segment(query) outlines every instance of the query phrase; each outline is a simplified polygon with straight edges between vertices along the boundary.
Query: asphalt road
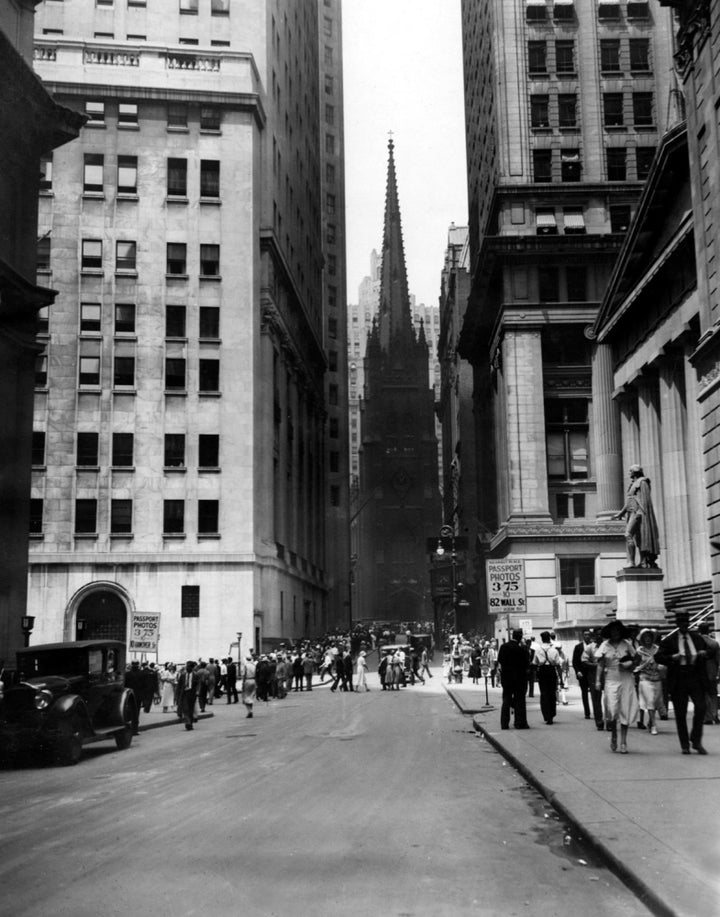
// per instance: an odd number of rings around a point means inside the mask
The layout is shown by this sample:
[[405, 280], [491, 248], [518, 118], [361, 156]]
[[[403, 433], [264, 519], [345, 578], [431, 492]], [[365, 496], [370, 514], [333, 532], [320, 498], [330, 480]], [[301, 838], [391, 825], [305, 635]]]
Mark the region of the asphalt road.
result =
[[593, 917], [647, 915], [647, 909], [567, 833], [550, 806], [473, 730], [472, 721], [457, 711], [436, 677], [427, 685], [383, 693], [372, 680], [369, 694], [331, 694], [327, 687], [258, 706], [254, 719], [245, 719], [243, 706], [214, 705], [215, 717], [201, 721], [191, 733], [176, 725], [141, 733], [126, 752], [104, 743], [88, 747], [79, 766], [69, 768], [28, 765], [0, 772], [0, 917], [107, 917], [146, 914], [156, 917], [245, 917], [314, 917], [380, 914], [384, 917], [439, 917], [575, 914], [592, 911]]

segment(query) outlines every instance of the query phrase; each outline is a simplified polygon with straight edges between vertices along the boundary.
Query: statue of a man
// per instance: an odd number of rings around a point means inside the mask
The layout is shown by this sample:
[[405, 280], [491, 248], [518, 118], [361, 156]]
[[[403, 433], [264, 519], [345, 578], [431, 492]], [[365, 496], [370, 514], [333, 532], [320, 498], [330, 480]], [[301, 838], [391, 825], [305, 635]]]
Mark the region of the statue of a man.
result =
[[619, 519], [627, 518], [625, 533], [629, 567], [657, 568], [657, 558], [660, 551], [658, 527], [652, 503], [650, 480], [644, 474], [640, 465], [632, 465], [629, 469], [630, 483], [623, 508], [612, 518]]

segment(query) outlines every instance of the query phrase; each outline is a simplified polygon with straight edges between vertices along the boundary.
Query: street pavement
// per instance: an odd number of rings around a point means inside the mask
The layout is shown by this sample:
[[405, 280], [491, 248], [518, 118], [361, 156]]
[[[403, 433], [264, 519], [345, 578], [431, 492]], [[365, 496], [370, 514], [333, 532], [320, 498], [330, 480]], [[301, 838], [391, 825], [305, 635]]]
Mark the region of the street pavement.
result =
[[500, 730], [501, 689], [465, 683], [446, 685], [446, 689], [462, 713], [473, 716], [474, 726], [569, 822], [655, 914], [676, 917], [718, 917], [720, 911], [720, 725], [705, 727], [703, 743], [709, 755], [681, 755], [671, 707], [669, 721], [659, 721], [657, 737], [634, 727], [628, 731], [628, 755], [611, 752], [608, 732], [597, 730], [593, 719], [585, 719], [578, 687], [568, 689], [568, 706], [559, 705], [554, 724], [545, 726], [539, 707], [539, 694], [527, 699], [529, 730]]

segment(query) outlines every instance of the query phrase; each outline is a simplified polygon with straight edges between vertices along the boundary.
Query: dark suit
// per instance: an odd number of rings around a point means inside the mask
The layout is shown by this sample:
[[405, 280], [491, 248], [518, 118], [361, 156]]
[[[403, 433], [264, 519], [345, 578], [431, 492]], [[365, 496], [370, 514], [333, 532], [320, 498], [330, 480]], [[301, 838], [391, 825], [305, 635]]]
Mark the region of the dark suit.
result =
[[[679, 653], [681, 632], [677, 631], [662, 640], [655, 658], [657, 663], [667, 665], [667, 686], [674, 710], [678, 737], [683, 750], [688, 750], [691, 743], [694, 748], [701, 745], [706, 706], [706, 695], [705, 656], [696, 655], [707, 649], [699, 634], [687, 631], [687, 636], [691, 641], [696, 653], [695, 659], [692, 664], [683, 665], [674, 657]], [[689, 737], [686, 718], [689, 699], [693, 702], [694, 711], [691, 731]]]
[[500, 668], [500, 679], [502, 688], [501, 723], [501, 729], [509, 729], [510, 717], [510, 709], [514, 709], [514, 722], [515, 728], [528, 728], [525, 697], [528, 682], [529, 652], [526, 646], [514, 640], [511, 640], [500, 647], [498, 655], [498, 664]]
[[574, 671], [581, 691], [581, 695], [585, 718], [590, 718], [589, 687], [587, 678], [582, 662], [582, 656], [585, 645], [584, 640], [574, 646], [572, 657], [572, 667]]
[[228, 662], [226, 668], [226, 685], [227, 703], [238, 703], [238, 693], [236, 685], [237, 679], [237, 665], [233, 662]]
[[195, 706], [199, 684], [199, 676], [197, 670], [188, 671], [184, 668], [179, 674], [177, 687], [178, 693], [178, 717], [184, 721], [186, 730], [192, 730], [195, 719]]

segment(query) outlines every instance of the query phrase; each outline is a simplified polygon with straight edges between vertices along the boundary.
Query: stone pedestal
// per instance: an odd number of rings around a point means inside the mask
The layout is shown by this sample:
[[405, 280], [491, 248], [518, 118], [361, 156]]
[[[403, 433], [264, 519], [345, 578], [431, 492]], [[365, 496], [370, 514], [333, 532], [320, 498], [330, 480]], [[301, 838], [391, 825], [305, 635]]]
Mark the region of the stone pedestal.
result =
[[639, 624], [665, 623], [665, 611], [663, 587], [663, 573], [661, 569], [634, 568], [628, 567], [618, 571], [616, 575], [617, 589], [617, 619], [626, 622], [635, 622]]

